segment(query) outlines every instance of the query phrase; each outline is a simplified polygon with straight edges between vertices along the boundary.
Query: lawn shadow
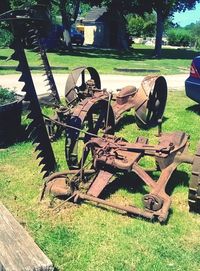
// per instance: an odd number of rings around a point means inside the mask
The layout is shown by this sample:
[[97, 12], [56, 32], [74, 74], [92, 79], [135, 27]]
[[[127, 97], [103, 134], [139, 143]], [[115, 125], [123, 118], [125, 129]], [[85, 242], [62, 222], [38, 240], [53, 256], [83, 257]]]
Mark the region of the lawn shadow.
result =
[[109, 197], [120, 189], [122, 188], [128, 192], [133, 194], [137, 192], [142, 194], [143, 195], [147, 194], [149, 192], [145, 189], [144, 182], [134, 173], [128, 173], [117, 177], [109, 184], [106, 187], [101, 194], [101, 197], [105, 199]]
[[[0, 71], [6, 70], [10, 71], [8, 70], [16, 70], [17, 66], [11, 66], [13, 65], [8, 66], [4, 65], [6, 66], [1, 65], [3, 66], [0, 66]], [[58, 70], [56, 71], [61, 70], [69, 70], [69, 68], [68, 67], [60, 66], [51, 66], [52, 71], [53, 70]], [[42, 70], [41, 66], [31, 66], [29, 67], [31, 71], [42, 71], [43, 69]]]
[[26, 125], [22, 125], [16, 130], [15, 131], [15, 136], [14, 136], [8, 140], [4, 143], [2, 149], [7, 148], [15, 144], [21, 143], [23, 142], [27, 142], [31, 140], [28, 137], [28, 135], [26, 129], [27, 126]]
[[[142, 201], [142, 196], [148, 193], [148, 192], [145, 188], [144, 184], [140, 178], [134, 173], [130, 173], [119, 176], [115, 176], [117, 177], [109, 184], [105, 188], [100, 195], [100, 198], [106, 200], [112, 195], [120, 189], [122, 189], [129, 193], [131, 193], [134, 198], [134, 193], [140, 193], [141, 195], [141, 203]], [[87, 204], [92, 205], [90, 204], [95, 205], [96, 208], [100, 208], [102, 210], [108, 211], [108, 210], [114, 213], [128, 216], [133, 217], [140, 217], [139, 215], [131, 213], [128, 213], [125, 211], [107, 206], [96, 204], [92, 202], [84, 202]], [[124, 205], [124, 204], [120, 202], [120, 198], [119, 197], [119, 202], [116, 202], [116, 199], [112, 201], [122, 206]], [[144, 217], [143, 220], [145, 220], [149, 221], [150, 220]], [[138, 206], [138, 208], [143, 208]], [[121, 197], [124, 198], [124, 196]]]
[[172, 175], [166, 187], [166, 192], [168, 195], [172, 195], [174, 190], [177, 186], [181, 186], [188, 187], [189, 185], [189, 176], [186, 172], [182, 171], [176, 170]]
[[126, 126], [130, 124], [135, 124], [135, 118], [133, 114], [127, 114], [124, 116], [122, 116], [116, 125], [115, 130], [117, 132], [118, 132]]
[[198, 115], [200, 115], [200, 105], [198, 104], [194, 104], [194, 105], [187, 107], [186, 110], [197, 114]]
[[9, 57], [5, 56], [1, 56], [0, 54], [0, 60], [5, 60]]
[[[189, 185], [189, 176], [186, 172], [178, 170], [175, 170], [172, 175], [169, 181], [168, 182], [165, 190], [168, 195], [172, 195], [174, 190], [177, 186], [181, 186], [188, 187]], [[160, 175], [159, 173], [156, 178], [154, 175], [154, 173], [157, 171], [148, 171], [147, 169], [147, 172], [151, 178], [157, 182], [158, 179]], [[160, 173], [162, 172], [158, 171], [156, 172], [160, 172]]]
[[[126, 114], [125, 116], [122, 116], [122, 117], [116, 125], [115, 127], [115, 131], [118, 132], [126, 126], [130, 124], [138, 125], [137, 124], [135, 118], [134, 113], [130, 114]], [[138, 127], [138, 130], [143, 129], [141, 130], [145, 130], [147, 131], [157, 126], [157, 124], [154, 124], [154, 125], [147, 127]], [[168, 119], [167, 117], [163, 116], [162, 120], [162, 124], [166, 122]]]
[[[135, 60], [142, 61], [145, 59], [152, 59], [158, 60], [153, 56], [154, 54], [154, 49], [152, 48], [142, 48], [144, 49], [136, 48], [131, 49], [127, 52], [120, 52], [114, 49], [110, 49], [88, 48], [82, 48], [78, 47], [80, 48], [74, 48], [72, 52], [66, 51], [60, 51], [56, 53], [61, 56], [67, 55], [72, 56], [77, 56], [91, 58], [105, 58], [109, 59], [126, 60]], [[192, 51], [194, 50], [182, 49], [173, 49], [163, 48], [162, 51], [162, 59], [192, 59], [199, 54], [197, 53], [199, 52]]]

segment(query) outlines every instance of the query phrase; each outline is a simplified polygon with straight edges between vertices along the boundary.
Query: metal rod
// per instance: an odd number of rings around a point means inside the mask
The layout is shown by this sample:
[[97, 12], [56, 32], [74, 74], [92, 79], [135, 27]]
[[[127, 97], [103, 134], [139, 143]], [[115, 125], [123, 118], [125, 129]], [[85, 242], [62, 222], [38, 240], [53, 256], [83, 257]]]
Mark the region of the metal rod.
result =
[[56, 210], [61, 208], [63, 205], [69, 201], [74, 197], [75, 197], [75, 194], [74, 194], [69, 197], [63, 202], [54, 208], [53, 211], [57, 211]]
[[153, 213], [147, 211], [143, 211], [142, 209], [136, 207], [130, 206], [124, 206], [110, 202], [107, 201], [102, 199], [87, 195], [82, 193], [76, 192], [76, 194], [77, 198], [81, 198], [81, 199], [95, 202], [100, 204], [109, 206], [110, 207], [124, 211], [130, 213], [140, 216], [150, 219], [153, 219], [154, 215]]
[[87, 132], [83, 130], [67, 124], [65, 124], [61, 122], [54, 120], [50, 118], [44, 114], [43, 113], [43, 117], [56, 124], [61, 126], [65, 128], [68, 128], [76, 130], [80, 132], [82, 132], [93, 137], [101, 138], [97, 135], [89, 132]]
[[161, 137], [162, 133], [162, 119], [158, 119], [158, 137]]
[[[51, 181], [51, 180], [60, 176], [73, 174], [77, 174], [76, 175], [80, 173], [80, 169], [76, 169], [78, 170], [71, 170], [63, 171], [51, 174], [50, 176], [46, 178], [46, 180]], [[84, 173], [87, 174], [91, 174], [97, 172], [93, 169], [87, 169], [89, 170], [85, 170]]]
[[108, 126], [108, 122], [110, 109], [111, 101], [112, 97], [112, 93], [110, 91], [108, 101], [107, 111], [106, 120], [105, 130], [106, 130]]

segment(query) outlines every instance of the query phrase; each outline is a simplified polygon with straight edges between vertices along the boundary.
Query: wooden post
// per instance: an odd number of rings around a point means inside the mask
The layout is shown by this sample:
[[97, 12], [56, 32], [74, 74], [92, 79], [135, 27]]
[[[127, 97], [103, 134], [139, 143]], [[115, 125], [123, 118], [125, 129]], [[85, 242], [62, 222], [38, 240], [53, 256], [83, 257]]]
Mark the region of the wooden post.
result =
[[46, 271], [54, 271], [53, 265], [47, 257], [36, 244], [34, 241], [26, 231], [16, 220], [12, 215], [5, 207], [4, 205], [0, 203], [0, 271], [41, 271], [45, 270]]

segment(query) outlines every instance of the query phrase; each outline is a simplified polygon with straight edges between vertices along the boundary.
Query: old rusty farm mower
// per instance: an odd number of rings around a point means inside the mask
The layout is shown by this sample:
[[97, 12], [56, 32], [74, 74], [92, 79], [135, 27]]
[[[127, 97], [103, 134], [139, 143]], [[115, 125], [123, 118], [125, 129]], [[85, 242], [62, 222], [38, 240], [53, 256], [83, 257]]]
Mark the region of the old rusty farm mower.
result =
[[[149, 76], [144, 79], [139, 89], [132, 86], [124, 87], [116, 94], [112, 94], [101, 88], [100, 78], [96, 70], [91, 67], [81, 67], [74, 70], [69, 76], [66, 84], [65, 93], [66, 105], [62, 105], [48, 60], [42, 40], [48, 30], [50, 22], [47, 5], [36, 5], [24, 10], [8, 11], [0, 16], [0, 20], [4, 20], [10, 23], [14, 38], [12, 46], [14, 53], [11, 58], [19, 62], [17, 70], [22, 72], [20, 79], [24, 84], [25, 100], [29, 102], [30, 113], [28, 117], [32, 120], [29, 129], [33, 142], [37, 144], [38, 157], [43, 167], [45, 182], [42, 198], [47, 191], [58, 197], [64, 197], [74, 203], [81, 201], [90, 201], [120, 210], [126, 213], [151, 219], [157, 219], [161, 222], [165, 222], [168, 216], [171, 202], [171, 198], [166, 192], [166, 187], [170, 180], [172, 174], [181, 163], [187, 163], [192, 164], [192, 175], [189, 187], [189, 205], [191, 211], [200, 212], [200, 173], [199, 169], [200, 157], [200, 146], [195, 155], [188, 152], [188, 144], [189, 135], [183, 132], [161, 133], [161, 120], [164, 112], [167, 96], [167, 85], [163, 76]], [[115, 182], [115, 178], [131, 172], [135, 173], [148, 187], [148, 191], [143, 197], [144, 209], [133, 206], [122, 205], [101, 198], [103, 192], [109, 187], [110, 183]], [[55, 116], [51, 118], [43, 114], [38, 99], [25, 53], [23, 39], [28, 36], [41, 58], [45, 72], [47, 84], [49, 85], [52, 99], [51, 106], [55, 108]], [[138, 137], [134, 143], [128, 143], [125, 139], [114, 136], [115, 126], [124, 113], [133, 108], [135, 109], [135, 119], [139, 126], [146, 128], [159, 124], [159, 137], [157, 145], [152, 145], [148, 138]], [[69, 171], [55, 173], [56, 161], [50, 140], [52, 138], [58, 137], [64, 130], [66, 138], [65, 150]], [[159, 172], [159, 176], [156, 181], [150, 176], [148, 168], [141, 166], [140, 161], [144, 157], [152, 157], [155, 162], [155, 171]], [[80, 141], [83, 141], [83, 149], [80, 157]], [[84, 79], [87, 70], [90, 76], [89, 80]], [[79, 78], [81, 78], [81, 84], [78, 86]]]

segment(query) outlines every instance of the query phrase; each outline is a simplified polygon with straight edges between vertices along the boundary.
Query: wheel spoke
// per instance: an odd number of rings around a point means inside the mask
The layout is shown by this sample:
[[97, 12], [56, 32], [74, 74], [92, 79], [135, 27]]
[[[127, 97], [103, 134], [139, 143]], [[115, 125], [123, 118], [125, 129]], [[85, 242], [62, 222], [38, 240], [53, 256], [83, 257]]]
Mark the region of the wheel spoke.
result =
[[94, 128], [93, 131], [94, 134], [97, 134], [98, 131], [102, 126], [103, 123], [104, 125], [106, 120], [105, 117], [106, 116], [104, 112], [101, 114], [100, 113], [98, 120], [97, 120]]
[[152, 115], [152, 111], [149, 109], [146, 117], [146, 121], [147, 123], [150, 122], [151, 117]]
[[[83, 154], [84, 145], [91, 139], [92, 135], [83, 132], [78, 132], [78, 137], [73, 136], [73, 130], [72, 133], [67, 136], [66, 139], [66, 150], [70, 149], [69, 150], [69, 154], [66, 156], [69, 167], [70, 168], [80, 168], [81, 164], [86, 162], [90, 156], [91, 152], [90, 150], [86, 149], [85, 149]], [[96, 103], [92, 104], [92, 105], [88, 111], [89, 112], [85, 112], [85, 116], [84, 117], [79, 125], [79, 129], [84, 130], [86, 132], [94, 134], [98, 134], [98, 133], [105, 124], [106, 118], [107, 115], [105, 110], [105, 106], [108, 102], [105, 100], [101, 100]], [[113, 131], [114, 123], [114, 115], [111, 107], [109, 114], [109, 127], [110, 125]], [[73, 158], [69, 156], [73, 154]], [[80, 113], [82, 109], [83, 108], [80, 108]], [[71, 146], [67, 148], [68, 144], [69, 145]]]
[[93, 117], [93, 113], [91, 112], [88, 116], [87, 118], [88, 122], [88, 132], [92, 132], [94, 128], [94, 122]]
[[83, 91], [84, 91], [86, 87], [85, 78], [85, 70], [83, 70], [81, 74], [81, 85], [79, 87], [80, 90]]

